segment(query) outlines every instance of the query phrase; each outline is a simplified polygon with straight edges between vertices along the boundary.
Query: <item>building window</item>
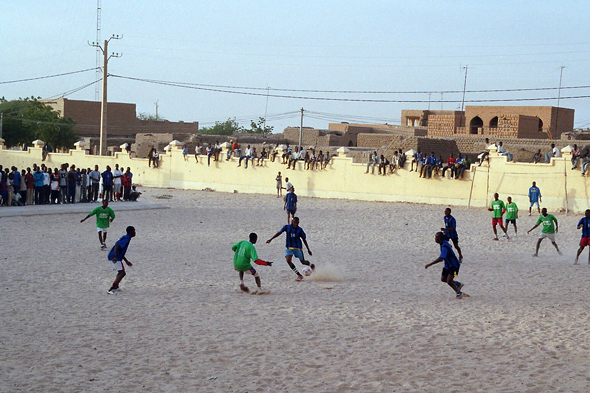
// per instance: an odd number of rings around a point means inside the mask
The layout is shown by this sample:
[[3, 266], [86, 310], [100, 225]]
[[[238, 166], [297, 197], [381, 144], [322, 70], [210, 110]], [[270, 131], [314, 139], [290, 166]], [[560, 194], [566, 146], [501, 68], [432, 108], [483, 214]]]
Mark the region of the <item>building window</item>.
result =
[[496, 115], [495, 117], [491, 119], [489, 124], [489, 128], [497, 128], [498, 126], [498, 118]]
[[538, 121], [538, 132], [543, 132], [543, 122], [540, 118]]
[[482, 119], [478, 116], [475, 116], [470, 122], [470, 134], [478, 134], [479, 129], [482, 128], [483, 128], [483, 123]]

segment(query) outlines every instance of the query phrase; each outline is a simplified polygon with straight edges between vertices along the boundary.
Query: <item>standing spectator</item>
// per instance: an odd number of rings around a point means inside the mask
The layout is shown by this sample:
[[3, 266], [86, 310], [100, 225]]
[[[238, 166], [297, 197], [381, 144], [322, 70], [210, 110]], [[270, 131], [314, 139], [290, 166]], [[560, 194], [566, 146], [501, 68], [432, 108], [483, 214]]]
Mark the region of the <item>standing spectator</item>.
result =
[[70, 170], [67, 174], [68, 199], [69, 204], [70, 203], [75, 203], [76, 188], [77, 182], [77, 176], [75, 171], [75, 167], [73, 164], [70, 168]]
[[199, 162], [198, 158], [200, 154], [201, 156], [201, 147], [199, 143], [198, 142], [195, 148], [195, 159], [197, 164]]
[[91, 200], [95, 202], [98, 200], [99, 184], [100, 184], [101, 175], [99, 171], [99, 166], [95, 164], [95, 168], [94, 170], [90, 172], [90, 178], [92, 190], [92, 192], [89, 196], [89, 200]]
[[186, 162], [188, 159], [188, 149], [186, 145], [184, 145], [182, 151], [183, 157]]
[[123, 173], [119, 168], [119, 164], [115, 164], [115, 168], [113, 171], [113, 189], [114, 197], [115, 201], [120, 201], [122, 197], [121, 190], [122, 192], [122, 179]]
[[33, 175], [34, 179], [34, 183], [35, 195], [34, 199], [36, 205], [41, 204], [43, 203], [44, 189], [44, 175], [40, 167], [37, 167], [37, 169]]
[[15, 192], [20, 192], [21, 185], [22, 181], [21, 178], [21, 174], [15, 166], [12, 166], [11, 169], [14, 176], [13, 181], [14, 188]]
[[572, 168], [570, 169], [574, 170], [577, 166], [578, 162], [579, 161], [581, 157], [581, 153], [576, 143], [574, 145], [571, 152], [572, 155], [571, 160], [572, 164]]
[[371, 174], [374, 174], [374, 169], [375, 165], [379, 166], [380, 162], [380, 158], [376, 151], [375, 151], [370, 155], [365, 174], [368, 174], [369, 172], [369, 168], [371, 165], [372, 169]]
[[68, 192], [67, 179], [68, 173], [66, 169], [66, 165], [62, 164], [59, 172], [60, 180], [61, 203], [64, 204], [68, 202]]
[[43, 171], [44, 177], [43, 186], [44, 184], [44, 197], [43, 204], [49, 204], [50, 200], [51, 191], [50, 187], [51, 181], [51, 175], [52, 171], [51, 168], [49, 168], [45, 167]]
[[159, 166], [159, 157], [160, 155], [158, 151], [154, 149], [153, 155], [153, 159], [152, 160], [154, 168], [158, 168]]
[[113, 174], [111, 170], [110, 166], [107, 165], [106, 169], [101, 175], [103, 181], [104, 199], [110, 202], [112, 202], [113, 201], [113, 197], [112, 193], [113, 189]]
[[291, 192], [289, 191], [293, 188], [293, 184], [290, 182], [288, 177], [286, 177], [285, 180], [286, 184], [285, 185], [286, 192]]
[[278, 174], [275, 180], [276, 180], [277, 196], [278, 199], [281, 195], [282, 197], [282, 188], [283, 190], [282, 183], [282, 177], [281, 172], [278, 172]]
[[81, 181], [80, 179], [81, 185], [81, 201], [84, 202], [88, 202], [87, 192], [88, 190], [88, 177], [86, 171], [86, 169], [82, 169], [80, 176], [81, 176]]
[[31, 172], [31, 168], [27, 166], [27, 172], [25, 176], [25, 181], [27, 189], [26, 204], [28, 205], [32, 205], [34, 200], [34, 176]]
[[57, 168], [55, 168], [51, 176], [51, 182], [50, 186], [51, 192], [50, 203], [53, 204], [58, 204], [60, 200], [60, 191], [59, 180], [60, 182], [59, 172]]
[[130, 171], [130, 168], [127, 168], [126, 172], [124, 173], [122, 177], [123, 197], [124, 200], [129, 200], [129, 195], [131, 190], [132, 180], [132, 175]]
[[549, 163], [551, 157], [560, 157], [560, 152], [558, 148], [556, 147], [554, 143], [552, 143], [551, 146], [552, 149], [551, 152], [546, 153], [545, 156], [545, 163]]
[[539, 202], [542, 202], [542, 197], [540, 189], [536, 186], [536, 182], [533, 182], [531, 187], [529, 189], [528, 195], [530, 203], [529, 212], [529, 216], [531, 216], [532, 208], [535, 203], [536, 203], [539, 214], [541, 213]]
[[23, 170], [22, 170], [20, 174], [21, 181], [20, 182], [19, 192], [21, 196], [21, 201], [24, 205], [26, 204], [27, 196], [26, 172], [27, 171]]

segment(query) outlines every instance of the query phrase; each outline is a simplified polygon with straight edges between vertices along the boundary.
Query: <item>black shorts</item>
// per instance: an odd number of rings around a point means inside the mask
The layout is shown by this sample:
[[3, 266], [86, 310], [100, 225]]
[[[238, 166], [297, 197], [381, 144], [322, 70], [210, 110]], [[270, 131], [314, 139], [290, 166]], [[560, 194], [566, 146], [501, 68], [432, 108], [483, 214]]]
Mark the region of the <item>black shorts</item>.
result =
[[444, 235], [444, 239], [448, 241], [450, 240], [451, 241], [454, 243], [458, 243], [459, 241], [459, 240], [458, 236], [454, 238], [452, 238], [446, 235]]
[[450, 273], [454, 278], [454, 276], [458, 276], [459, 272], [460, 266], [458, 267], [449, 269], [445, 267], [443, 267], [442, 271], [442, 275], [443, 277], [447, 277]]
[[511, 224], [509, 223], [516, 224], [516, 219], [506, 219], [506, 224]]

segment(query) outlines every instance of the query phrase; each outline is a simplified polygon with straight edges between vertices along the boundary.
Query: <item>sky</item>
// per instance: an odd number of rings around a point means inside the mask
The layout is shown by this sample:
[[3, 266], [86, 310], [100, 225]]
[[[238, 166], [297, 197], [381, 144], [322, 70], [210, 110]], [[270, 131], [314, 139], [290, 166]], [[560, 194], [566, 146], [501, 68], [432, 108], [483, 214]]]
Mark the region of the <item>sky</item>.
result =
[[[101, 0], [100, 44], [114, 34], [123, 38], [110, 40], [107, 52], [123, 54], [108, 61], [108, 102], [137, 103], [137, 112], [156, 114], [170, 121], [199, 121], [201, 128], [234, 117], [243, 127], [263, 116], [276, 133], [288, 126], [299, 126], [303, 107], [303, 125], [326, 130], [331, 122], [400, 124], [401, 109], [461, 109], [465, 84], [465, 105], [515, 105], [558, 106], [575, 108], [575, 128], [590, 128], [590, 83], [587, 70], [590, 64], [589, 3], [580, 1], [376, 1], [231, 1]], [[96, 72], [96, 49], [88, 44], [97, 41], [97, 0], [62, 0], [58, 2], [21, 0], [4, 2], [0, 16], [0, 96], [10, 100], [21, 97], [64, 98], [94, 101], [101, 74]]]

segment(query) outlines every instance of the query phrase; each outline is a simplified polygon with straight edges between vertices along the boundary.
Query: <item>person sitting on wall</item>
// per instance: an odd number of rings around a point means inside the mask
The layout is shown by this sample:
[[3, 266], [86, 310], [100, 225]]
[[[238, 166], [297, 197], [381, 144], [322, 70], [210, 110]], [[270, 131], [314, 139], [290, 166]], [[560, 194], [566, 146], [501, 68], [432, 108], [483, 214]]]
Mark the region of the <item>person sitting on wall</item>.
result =
[[434, 171], [435, 171], [439, 161], [438, 160], [434, 152], [431, 152], [431, 156], [428, 157], [428, 159], [426, 167], [426, 174], [428, 178], [431, 178]]
[[416, 164], [416, 171], [418, 171], [420, 162], [421, 162], [423, 154], [418, 150], [413, 159], [411, 163], [411, 167], [410, 172], [414, 171], [414, 164]]
[[399, 151], [395, 150], [391, 160], [389, 164], [390, 173], [393, 174], [398, 165], [399, 159], [398, 152]]
[[484, 160], [489, 156], [489, 152], [487, 149], [487, 148], [490, 144], [490, 142], [488, 138], [485, 138], [485, 150], [478, 155], [477, 157], [479, 161], [478, 167], [479, 166], [481, 166]]
[[418, 164], [419, 168], [419, 177], [423, 177], [426, 178], [428, 172], [429, 156], [426, 155], [428, 154], [423, 154]]
[[402, 149], [399, 149], [398, 160], [397, 167], [400, 169], [404, 169], [404, 166], [407, 159], [406, 155], [403, 153]]
[[445, 177], [445, 173], [448, 169], [450, 172], [450, 178], [452, 179], [454, 176], [456, 172], [456, 160], [452, 152], [449, 157], [446, 161], [446, 165], [443, 167], [442, 172], [442, 177]]
[[389, 167], [390, 163], [388, 159], [386, 159], [384, 155], [381, 155], [380, 157], [380, 161], [378, 169], [378, 174], [381, 175], [385, 176], [386, 174], [387, 168]]
[[229, 161], [233, 152], [233, 141], [231, 138], [229, 142], [229, 147], [226, 152], [226, 161]]
[[459, 153], [455, 163], [455, 179], [462, 179], [464, 172], [467, 168], [467, 162], [465, 158], [463, 158], [461, 153]]
[[266, 148], [263, 147], [263, 149], [261, 153], [259, 158], [258, 159], [257, 166], [263, 166], [264, 162], [265, 161], [263, 160], [268, 158], [268, 154], [267, 153]]
[[555, 157], [560, 157], [560, 152], [558, 148], [556, 147], [554, 143], [552, 143], [551, 146], [551, 152], [546, 153], [545, 156], [545, 163], [549, 163], [550, 162], [550, 158]]
[[246, 159], [245, 168], [249, 167], [248, 166], [248, 160], [251, 159], [252, 155], [252, 150], [250, 145], [247, 145], [247, 147], [244, 153], [244, 155], [240, 157], [238, 167], [240, 167], [243, 159], [245, 158]]
[[533, 164], [539, 163], [542, 157], [541, 150], [540, 148], [534, 155], [532, 161]]
[[508, 161], [512, 161], [513, 159], [513, 154], [512, 154], [504, 149], [503, 142], [499, 142], [497, 151], [500, 156], [506, 156], [508, 157]]
[[159, 157], [160, 155], [158, 151], [154, 149], [153, 156], [153, 162], [154, 168], [158, 168], [159, 164]]
[[572, 168], [570, 169], [574, 170], [577, 166], [578, 162], [579, 161], [581, 157], [581, 153], [577, 145], [578, 144], [574, 144], [571, 153], [572, 155], [571, 160], [572, 164]]
[[292, 167], [293, 170], [295, 170], [295, 165], [300, 156], [299, 148], [300, 147], [296, 146], [294, 151], [291, 154], [289, 160], [288, 158], [287, 166], [288, 164], [287, 169], [289, 169]]
[[287, 143], [286, 147], [281, 157], [282, 157], [282, 164], [287, 164], [289, 160], [291, 157], [292, 151], [292, 147]]
[[583, 160], [581, 168], [582, 174], [582, 176], [585, 176], [585, 173], [590, 165], [590, 151], [589, 149], [585, 149], [585, 153], [582, 156], [582, 160]]
[[324, 154], [322, 150], [320, 150], [320, 151], [316, 158], [316, 168], [317, 168], [321, 170], [322, 168], [323, 163], [325, 156], [324, 158]]
[[152, 147], [148, 153], [147, 157], [148, 159], [148, 167], [151, 167], [151, 165], [153, 161], [153, 156], [155, 149]]

